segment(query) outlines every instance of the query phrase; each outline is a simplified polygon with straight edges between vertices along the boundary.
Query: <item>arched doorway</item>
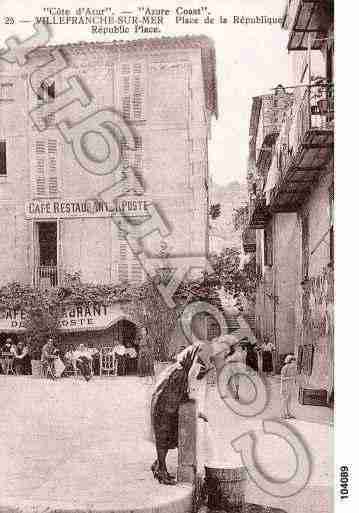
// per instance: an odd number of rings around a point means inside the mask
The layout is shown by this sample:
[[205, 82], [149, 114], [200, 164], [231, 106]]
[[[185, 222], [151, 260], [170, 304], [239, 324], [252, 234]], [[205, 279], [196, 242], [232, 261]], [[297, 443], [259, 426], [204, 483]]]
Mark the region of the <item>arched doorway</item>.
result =
[[126, 319], [118, 321], [114, 327], [114, 332], [115, 340], [124, 345], [128, 349], [135, 349], [131, 353], [134, 357], [128, 357], [126, 367], [126, 374], [132, 375], [137, 374], [138, 354], [139, 349], [138, 342], [138, 328], [136, 324]]

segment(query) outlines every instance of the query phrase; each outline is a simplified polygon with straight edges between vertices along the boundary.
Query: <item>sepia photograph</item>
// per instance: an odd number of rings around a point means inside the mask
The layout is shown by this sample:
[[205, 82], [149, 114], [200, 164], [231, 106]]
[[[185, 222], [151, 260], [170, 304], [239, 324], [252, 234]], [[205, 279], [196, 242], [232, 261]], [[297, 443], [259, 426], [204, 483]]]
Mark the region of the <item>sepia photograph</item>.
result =
[[334, 68], [334, 0], [208, 0], [205, 4], [127, 0], [107, 6], [96, 0], [63, 0], [60, 7], [41, 1], [0, 1], [0, 513], [333, 513], [336, 495], [344, 501], [350, 496], [350, 463], [334, 465], [334, 266], [335, 262], [334, 179], [335, 72]]

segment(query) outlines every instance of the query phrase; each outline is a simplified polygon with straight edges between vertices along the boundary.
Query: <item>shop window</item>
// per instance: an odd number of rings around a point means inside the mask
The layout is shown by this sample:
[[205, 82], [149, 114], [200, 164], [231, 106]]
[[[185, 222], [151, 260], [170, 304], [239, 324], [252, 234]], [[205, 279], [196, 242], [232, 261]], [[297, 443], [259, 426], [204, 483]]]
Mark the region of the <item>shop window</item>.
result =
[[6, 152], [6, 141], [2, 140], [0, 140], [0, 176], [5, 176], [7, 175], [7, 171]]
[[267, 266], [272, 266], [273, 264], [273, 240], [272, 225], [270, 224], [265, 227], [264, 232], [264, 265]]

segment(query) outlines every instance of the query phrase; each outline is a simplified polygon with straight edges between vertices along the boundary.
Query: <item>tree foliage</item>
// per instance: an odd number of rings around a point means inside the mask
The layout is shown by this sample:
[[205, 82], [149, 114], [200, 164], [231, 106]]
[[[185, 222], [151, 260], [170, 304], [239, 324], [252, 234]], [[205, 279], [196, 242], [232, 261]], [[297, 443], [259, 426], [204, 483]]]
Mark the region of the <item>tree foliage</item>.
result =
[[214, 272], [211, 277], [215, 279], [217, 286], [223, 287], [225, 291], [231, 294], [234, 298], [238, 299], [242, 293], [248, 300], [253, 300], [255, 294], [258, 277], [256, 271], [255, 259], [252, 259], [248, 262], [243, 262], [243, 257], [239, 249], [235, 248], [226, 248], [218, 255], [212, 255], [211, 260], [211, 264]]
[[202, 300], [211, 297], [210, 286], [201, 280], [194, 280], [182, 282], [175, 294], [175, 309], [167, 305], [158, 289], [160, 276], [153, 280], [149, 279], [139, 286], [132, 286], [126, 282], [106, 285], [100, 284], [82, 283], [80, 273], [67, 274], [62, 285], [44, 290], [15, 282], [7, 284], [0, 289], [0, 315], [8, 310], [20, 310], [25, 313], [24, 326], [26, 330], [26, 335], [33, 351], [37, 355], [49, 336], [57, 340], [60, 336], [60, 322], [65, 310], [76, 305], [99, 304], [108, 306], [118, 302], [123, 302], [128, 313], [132, 313], [135, 322], [145, 325], [148, 329], [153, 345], [154, 357], [159, 360], [165, 360], [169, 357], [168, 353], [169, 343], [178, 319], [186, 305], [191, 301], [198, 298]]

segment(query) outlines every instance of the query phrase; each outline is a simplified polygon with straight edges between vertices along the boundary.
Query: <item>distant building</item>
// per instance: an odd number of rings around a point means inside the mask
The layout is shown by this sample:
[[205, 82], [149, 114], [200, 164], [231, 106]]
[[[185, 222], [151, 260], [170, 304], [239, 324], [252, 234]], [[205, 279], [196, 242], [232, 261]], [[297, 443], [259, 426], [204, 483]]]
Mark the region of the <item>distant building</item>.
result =
[[220, 216], [214, 220], [210, 219], [209, 242], [209, 253], [219, 253], [224, 249], [230, 247], [236, 248], [242, 250], [242, 228], [235, 226], [234, 218], [235, 210], [245, 205], [247, 196], [246, 183], [232, 182], [225, 185], [220, 185], [213, 183], [210, 184], [209, 193], [209, 200], [211, 205], [219, 204], [221, 211]]
[[334, 129], [333, 21], [332, 2], [288, 1], [283, 25], [289, 32], [288, 48], [294, 71], [293, 87], [288, 88], [288, 100], [279, 108], [280, 122], [263, 131], [260, 120], [265, 118], [266, 106], [261, 98], [253, 98], [250, 132], [250, 148], [248, 180], [250, 193], [249, 228], [256, 231], [256, 254], [257, 270], [260, 280], [257, 289], [256, 312], [256, 327], [261, 339], [268, 338], [276, 345], [278, 371], [287, 352], [296, 352], [299, 370], [307, 377], [308, 385], [314, 389], [326, 389], [329, 400], [333, 390], [333, 286], [334, 240], [333, 210], [334, 188], [333, 155]]

